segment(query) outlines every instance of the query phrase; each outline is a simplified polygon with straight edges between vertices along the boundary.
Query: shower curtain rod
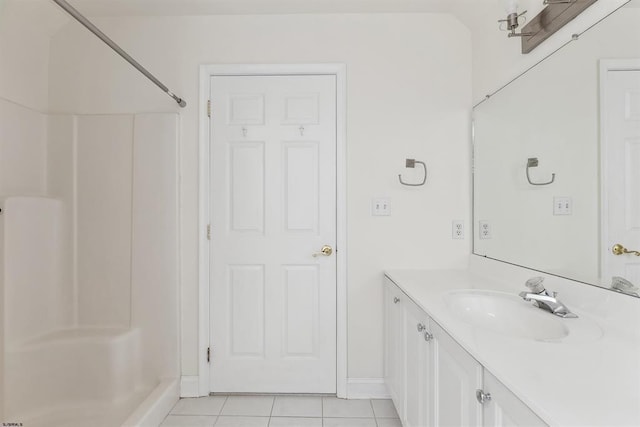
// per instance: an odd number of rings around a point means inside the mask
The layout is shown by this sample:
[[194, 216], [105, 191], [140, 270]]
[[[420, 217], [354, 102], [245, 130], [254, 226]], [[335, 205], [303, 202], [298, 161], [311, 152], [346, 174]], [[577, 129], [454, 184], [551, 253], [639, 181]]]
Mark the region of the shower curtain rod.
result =
[[77, 10], [64, 0], [52, 0], [56, 3], [70, 15], [74, 18], [100, 39], [145, 76], [171, 97], [183, 108], [186, 106], [186, 102], [181, 98], [174, 94], [161, 82], [106, 35]]

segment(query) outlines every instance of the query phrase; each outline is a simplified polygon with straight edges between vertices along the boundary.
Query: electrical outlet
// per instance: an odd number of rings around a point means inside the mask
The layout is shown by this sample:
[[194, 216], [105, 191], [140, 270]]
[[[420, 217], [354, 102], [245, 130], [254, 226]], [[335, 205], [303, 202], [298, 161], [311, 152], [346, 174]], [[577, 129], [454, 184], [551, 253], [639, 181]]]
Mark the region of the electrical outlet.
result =
[[572, 215], [572, 201], [570, 197], [554, 197], [553, 200], [554, 205], [553, 210], [553, 215]]
[[373, 198], [371, 207], [373, 216], [391, 216], [391, 200], [388, 198]]
[[464, 239], [464, 225], [463, 221], [456, 220], [452, 220], [452, 239]]
[[490, 223], [487, 221], [481, 221], [483, 220], [479, 221], [479, 238], [482, 239], [491, 239], [492, 237], [492, 232]]

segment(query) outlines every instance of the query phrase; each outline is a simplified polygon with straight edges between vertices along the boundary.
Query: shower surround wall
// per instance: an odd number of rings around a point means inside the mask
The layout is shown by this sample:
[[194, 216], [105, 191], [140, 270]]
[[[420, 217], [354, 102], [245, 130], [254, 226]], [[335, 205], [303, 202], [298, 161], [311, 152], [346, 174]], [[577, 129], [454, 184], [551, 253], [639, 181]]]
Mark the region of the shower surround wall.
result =
[[[7, 195], [16, 194], [22, 194], [33, 195], [44, 194], [46, 187], [46, 140], [47, 126], [46, 115], [35, 110], [9, 101], [0, 100], [0, 208], [4, 209], [4, 199]], [[4, 225], [5, 216], [3, 212], [0, 216], [0, 270], [0, 301], [2, 305], [0, 320], [0, 372], [0, 420], [5, 420], [3, 403], [6, 402], [4, 361], [5, 357], [6, 324], [9, 317], [6, 312], [7, 302], [7, 292], [4, 285], [5, 270]]]
[[120, 425], [154, 389], [161, 395], [178, 378], [178, 337], [177, 142], [178, 120], [177, 114], [97, 115], [47, 115], [0, 99], [0, 164], [0, 201], [3, 211], [0, 221], [3, 321], [2, 400], [0, 419], [38, 425]]

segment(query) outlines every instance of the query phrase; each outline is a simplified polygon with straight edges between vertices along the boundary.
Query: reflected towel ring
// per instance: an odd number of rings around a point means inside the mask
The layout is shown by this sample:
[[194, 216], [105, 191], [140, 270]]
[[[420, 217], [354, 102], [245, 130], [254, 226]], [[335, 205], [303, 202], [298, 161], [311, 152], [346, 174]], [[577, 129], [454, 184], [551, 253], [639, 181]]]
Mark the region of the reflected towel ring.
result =
[[415, 164], [419, 164], [423, 167], [424, 171], [424, 176], [421, 183], [408, 183], [403, 181], [402, 176], [400, 173], [398, 176], [399, 180], [402, 185], [409, 186], [422, 186], [426, 183], [427, 177], [427, 168], [425, 163], [424, 162], [413, 159], [408, 159], [407, 157], [405, 167], [408, 168], [415, 168]]
[[539, 162], [537, 158], [528, 158], [526, 170], [526, 174], [527, 180], [530, 185], [537, 186], [541, 186], [548, 185], [552, 184], [555, 180], [555, 173], [552, 173], [552, 176], [550, 181], [537, 183], [531, 181], [529, 173], [529, 169], [533, 167], [537, 167]]

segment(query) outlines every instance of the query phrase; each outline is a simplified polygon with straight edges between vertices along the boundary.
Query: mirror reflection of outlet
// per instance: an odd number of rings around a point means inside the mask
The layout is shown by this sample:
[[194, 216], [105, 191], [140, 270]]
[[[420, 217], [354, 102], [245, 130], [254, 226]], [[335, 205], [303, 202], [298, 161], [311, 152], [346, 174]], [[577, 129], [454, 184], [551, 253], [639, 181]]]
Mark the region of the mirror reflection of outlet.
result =
[[372, 198], [372, 216], [391, 216], [391, 202], [389, 198]]
[[487, 221], [479, 221], [479, 238], [482, 239], [491, 239], [492, 237], [491, 226], [489, 222]]
[[463, 221], [455, 220], [453, 221], [452, 222], [452, 238], [455, 239], [464, 239], [464, 225]]

